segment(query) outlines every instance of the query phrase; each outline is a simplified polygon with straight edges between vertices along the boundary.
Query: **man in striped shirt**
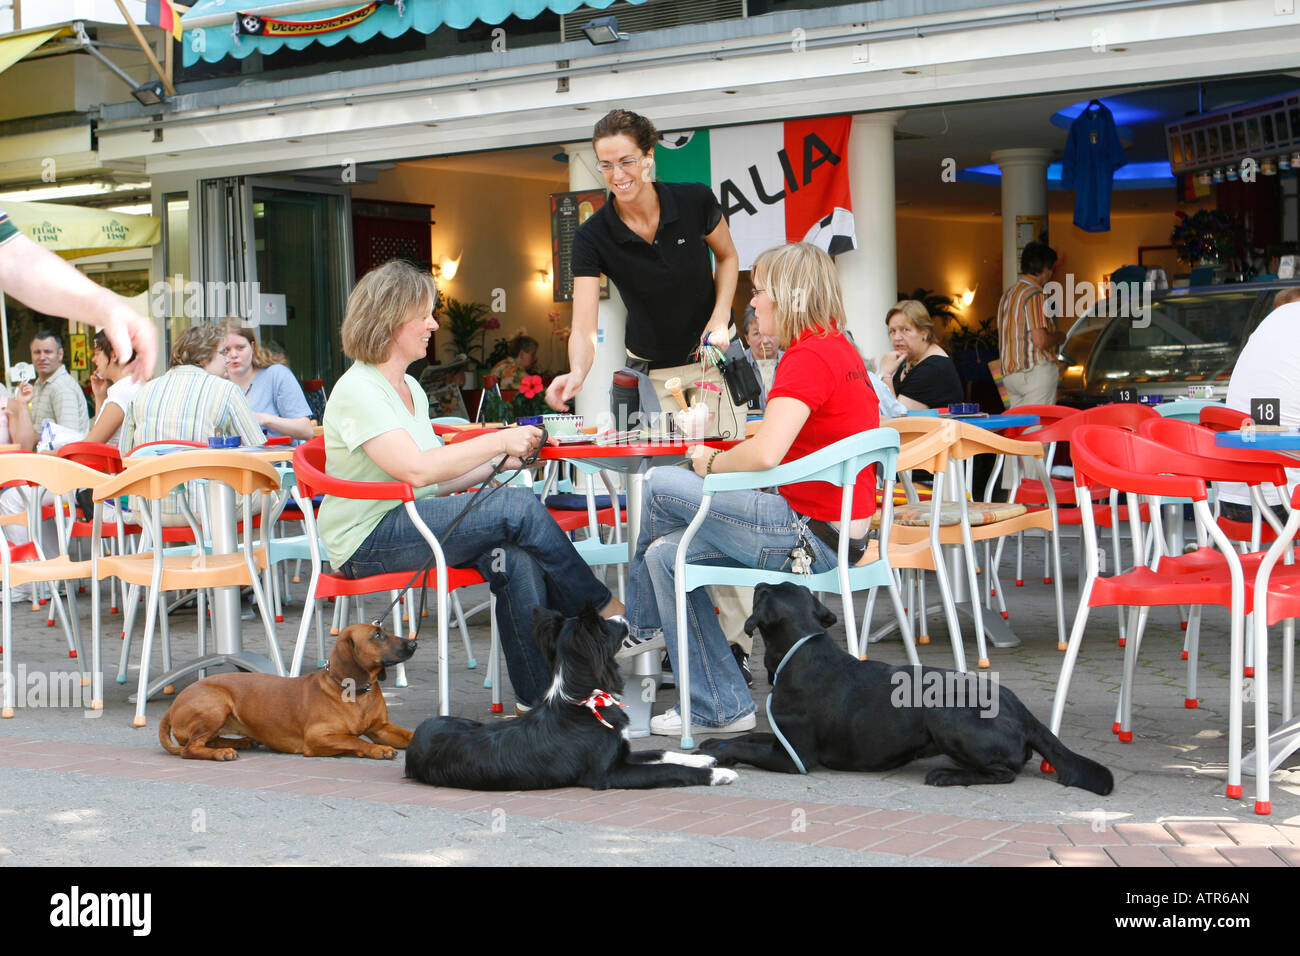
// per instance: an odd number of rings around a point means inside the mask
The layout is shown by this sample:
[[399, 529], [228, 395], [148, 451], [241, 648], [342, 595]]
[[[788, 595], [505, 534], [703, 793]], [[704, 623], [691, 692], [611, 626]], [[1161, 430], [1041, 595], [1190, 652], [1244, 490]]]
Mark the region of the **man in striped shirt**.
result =
[[51, 421], [84, 437], [90, 428], [87, 402], [80, 386], [63, 365], [64, 351], [60, 337], [52, 331], [40, 330], [33, 339], [30, 348], [32, 360], [37, 376], [31, 408], [32, 425], [38, 436], [47, 421]]
[[1012, 408], [1027, 404], [1053, 404], [1055, 400], [1059, 374], [1055, 354], [1057, 348], [1065, 339], [1064, 334], [1056, 330], [1055, 323], [1043, 310], [1043, 286], [1051, 279], [1057, 258], [1057, 253], [1043, 242], [1031, 242], [1025, 246], [1021, 256], [1020, 275], [1015, 285], [1005, 291], [999, 303], [998, 318], [1001, 369], [1008, 394], [1008, 407]]

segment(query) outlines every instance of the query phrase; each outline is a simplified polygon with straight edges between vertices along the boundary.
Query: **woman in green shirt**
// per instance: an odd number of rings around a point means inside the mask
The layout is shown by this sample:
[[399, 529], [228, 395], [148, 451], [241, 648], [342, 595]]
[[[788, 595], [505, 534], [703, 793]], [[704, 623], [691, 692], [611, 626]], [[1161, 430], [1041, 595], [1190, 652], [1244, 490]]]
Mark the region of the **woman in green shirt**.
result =
[[[415, 487], [419, 516], [439, 540], [449, 566], [476, 568], [497, 596], [497, 625], [512, 685], [521, 704], [536, 705], [552, 677], [532, 637], [531, 614], [534, 606], [549, 607], [573, 617], [589, 602], [607, 617], [623, 612], [622, 605], [596, 577], [529, 488], [503, 487], [471, 509], [448, 536], [443, 532], [464, 509], [469, 499], [448, 496], [484, 482], [499, 461], [508, 472], [536, 451], [544, 437], [540, 429], [529, 426], [506, 429], [443, 447], [429, 420], [427, 395], [404, 369], [425, 354], [429, 338], [438, 326], [431, 315], [438, 295], [431, 275], [397, 259], [364, 275], [350, 295], [342, 328], [342, 348], [355, 362], [337, 382], [323, 414], [327, 474], [341, 479], [368, 482], [403, 481]], [[351, 577], [420, 569], [429, 563], [430, 548], [397, 500], [353, 500], [326, 496], [319, 513], [319, 528], [332, 565]]]

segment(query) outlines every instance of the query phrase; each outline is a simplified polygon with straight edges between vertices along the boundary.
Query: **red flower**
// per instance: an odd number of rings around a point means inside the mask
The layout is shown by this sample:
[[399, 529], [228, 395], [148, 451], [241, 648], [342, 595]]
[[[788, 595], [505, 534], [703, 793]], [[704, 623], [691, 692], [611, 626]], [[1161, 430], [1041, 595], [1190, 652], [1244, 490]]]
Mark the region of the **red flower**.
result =
[[538, 375], [529, 375], [523, 377], [520, 383], [519, 391], [528, 399], [534, 398], [544, 390], [543, 379]]
[[483, 329], [488, 330], [500, 329], [500, 322], [494, 315], [484, 321], [483, 325]]

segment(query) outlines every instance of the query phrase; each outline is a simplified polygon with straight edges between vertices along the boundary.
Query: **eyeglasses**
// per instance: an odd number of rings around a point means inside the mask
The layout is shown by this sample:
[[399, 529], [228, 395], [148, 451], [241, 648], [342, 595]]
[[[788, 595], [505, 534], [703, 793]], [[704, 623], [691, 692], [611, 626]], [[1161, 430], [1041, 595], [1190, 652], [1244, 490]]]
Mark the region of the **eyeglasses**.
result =
[[645, 157], [643, 156], [633, 158], [627, 158], [620, 160], [616, 163], [601, 161], [596, 163], [596, 168], [603, 174], [608, 174], [616, 167], [626, 172], [631, 172], [640, 166]]

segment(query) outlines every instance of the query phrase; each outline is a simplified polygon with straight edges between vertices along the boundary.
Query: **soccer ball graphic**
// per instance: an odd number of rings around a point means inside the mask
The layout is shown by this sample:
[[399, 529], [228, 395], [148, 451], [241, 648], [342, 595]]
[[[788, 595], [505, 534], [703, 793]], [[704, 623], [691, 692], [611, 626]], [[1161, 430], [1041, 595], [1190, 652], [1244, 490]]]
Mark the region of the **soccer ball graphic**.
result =
[[833, 211], [808, 230], [804, 237], [803, 241], [817, 246], [833, 257], [837, 255], [857, 248], [853, 212], [841, 207], [835, 207]]
[[690, 142], [694, 135], [694, 131], [685, 131], [687, 132], [665, 133], [660, 134], [660, 145], [667, 149], [679, 149], [684, 147]]

